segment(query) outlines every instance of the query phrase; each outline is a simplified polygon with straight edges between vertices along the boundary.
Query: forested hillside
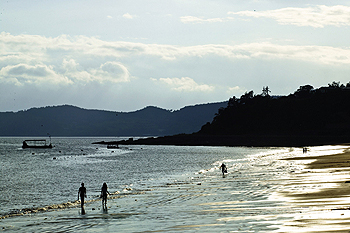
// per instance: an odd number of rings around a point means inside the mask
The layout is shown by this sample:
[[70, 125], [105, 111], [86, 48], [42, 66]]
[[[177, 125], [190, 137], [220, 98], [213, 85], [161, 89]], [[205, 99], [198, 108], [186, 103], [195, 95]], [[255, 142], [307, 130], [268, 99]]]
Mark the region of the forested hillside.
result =
[[[199, 132], [188, 134], [183, 134], [153, 138], [144, 138], [137, 140], [125, 140], [113, 142], [115, 144], [137, 144], [162, 145], [218, 146], [305, 146], [333, 144], [350, 143], [350, 83], [344, 85], [334, 82], [326, 87], [315, 89], [310, 85], [301, 86], [298, 90], [287, 96], [270, 96], [268, 87], [264, 87], [262, 94], [254, 95], [253, 91], [247, 92], [239, 98], [233, 97], [229, 100], [227, 107], [221, 107], [212, 122], [208, 122], [203, 126]], [[111, 142], [99, 142], [103, 144], [108, 144]]]
[[265, 91], [261, 94], [255, 96], [252, 91], [244, 94], [239, 98], [230, 98], [227, 108], [221, 108], [219, 112], [212, 122], [203, 126], [199, 134], [222, 135], [313, 135], [317, 136], [322, 135], [326, 136], [333, 135], [350, 135], [350, 83], [344, 85], [334, 82], [326, 87], [315, 89], [310, 85], [301, 86], [297, 91], [287, 96], [274, 97], [269, 95], [269, 90]]

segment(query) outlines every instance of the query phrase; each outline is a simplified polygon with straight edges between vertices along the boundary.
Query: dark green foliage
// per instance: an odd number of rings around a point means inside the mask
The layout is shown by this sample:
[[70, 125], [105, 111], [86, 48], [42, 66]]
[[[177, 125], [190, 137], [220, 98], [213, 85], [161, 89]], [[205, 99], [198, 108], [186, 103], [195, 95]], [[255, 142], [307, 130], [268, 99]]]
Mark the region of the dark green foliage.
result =
[[310, 135], [318, 136], [321, 135], [350, 135], [350, 91], [349, 84], [346, 86], [334, 82], [327, 87], [323, 87], [315, 90], [311, 85], [302, 86], [292, 95], [280, 97], [271, 97], [267, 95], [258, 95], [254, 96], [252, 91], [244, 94], [239, 100], [235, 97], [230, 99], [227, 107], [219, 110], [212, 123], [204, 125], [199, 133], [201, 134], [224, 135]]

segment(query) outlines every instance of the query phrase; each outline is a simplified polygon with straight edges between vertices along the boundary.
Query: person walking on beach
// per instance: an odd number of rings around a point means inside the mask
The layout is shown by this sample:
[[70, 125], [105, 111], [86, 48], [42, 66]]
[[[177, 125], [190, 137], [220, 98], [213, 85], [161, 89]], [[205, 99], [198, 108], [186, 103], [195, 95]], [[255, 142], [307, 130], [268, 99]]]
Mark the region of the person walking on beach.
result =
[[79, 188], [78, 195], [78, 201], [80, 196], [81, 203], [81, 207], [83, 210], [84, 206], [84, 198], [86, 198], [87, 197], [86, 192], [86, 188], [84, 187], [84, 183], [81, 183], [81, 187]]
[[220, 167], [222, 171], [223, 177], [225, 174], [226, 172], [227, 174], [227, 168], [225, 164], [223, 162], [222, 165]]
[[102, 203], [103, 207], [107, 207], [107, 194], [111, 194], [108, 192], [108, 188], [106, 183], [103, 183], [103, 185], [101, 189], [101, 191]]

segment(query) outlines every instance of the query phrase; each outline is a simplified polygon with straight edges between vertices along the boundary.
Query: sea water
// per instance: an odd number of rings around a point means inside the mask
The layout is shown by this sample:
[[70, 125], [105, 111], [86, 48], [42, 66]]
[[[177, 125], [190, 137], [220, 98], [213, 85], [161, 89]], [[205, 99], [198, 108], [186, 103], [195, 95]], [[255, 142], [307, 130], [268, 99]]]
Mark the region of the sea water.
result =
[[[0, 165], [1, 169], [0, 184], [0, 226], [3, 231], [34, 232], [212, 232], [264, 232], [279, 231], [290, 221], [295, 220], [296, 213], [307, 212], [304, 207], [290, 205], [282, 194], [290, 177], [304, 169], [302, 165], [282, 159], [303, 155], [300, 148], [211, 147], [173, 146], [145, 146], [141, 145], [121, 146], [117, 149], [108, 149], [103, 145], [91, 144], [97, 141], [115, 141], [123, 138], [52, 138], [53, 149], [21, 149], [23, 138], [0, 138]], [[83, 182], [87, 190], [87, 197], [83, 213], [77, 200], [79, 186]], [[106, 209], [102, 207], [100, 195], [103, 182], [107, 183], [110, 193]], [[219, 168], [223, 162], [228, 166], [228, 173], [223, 176]], [[310, 155], [318, 155], [323, 151], [322, 147], [315, 147]], [[341, 147], [339, 153], [345, 148]]]

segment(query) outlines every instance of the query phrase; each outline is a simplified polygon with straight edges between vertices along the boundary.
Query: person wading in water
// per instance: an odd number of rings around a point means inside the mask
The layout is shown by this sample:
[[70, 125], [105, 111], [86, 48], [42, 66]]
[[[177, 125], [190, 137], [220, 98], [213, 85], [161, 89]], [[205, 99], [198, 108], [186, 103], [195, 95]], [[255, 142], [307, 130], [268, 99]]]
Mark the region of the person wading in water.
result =
[[108, 192], [108, 188], [106, 183], [103, 183], [103, 185], [101, 189], [102, 204], [104, 208], [107, 208], [107, 194], [111, 194]]
[[227, 168], [225, 164], [223, 162], [222, 165], [220, 167], [222, 171], [223, 177], [225, 174], [226, 172], [227, 174]]
[[81, 183], [81, 187], [79, 188], [78, 195], [78, 201], [80, 196], [81, 204], [82, 214], [85, 214], [84, 207], [84, 198], [86, 198], [87, 197], [86, 192], [86, 188], [84, 187], [84, 183]]

